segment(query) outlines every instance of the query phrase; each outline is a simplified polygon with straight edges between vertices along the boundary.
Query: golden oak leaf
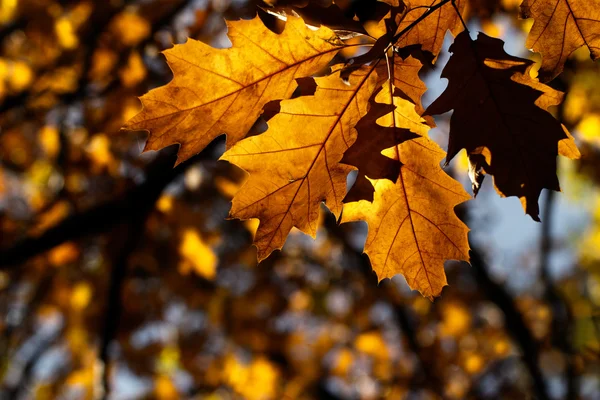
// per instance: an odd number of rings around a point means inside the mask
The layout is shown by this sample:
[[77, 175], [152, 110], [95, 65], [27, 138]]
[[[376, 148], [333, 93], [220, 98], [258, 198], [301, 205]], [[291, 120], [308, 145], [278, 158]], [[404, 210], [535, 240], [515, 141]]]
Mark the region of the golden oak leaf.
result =
[[385, 84], [390, 77], [390, 72], [393, 86], [401, 92], [396, 95], [412, 102], [414, 107], [419, 115], [423, 114], [424, 110], [421, 99], [427, 89], [425, 84], [418, 75], [423, 65], [420, 61], [410, 55], [404, 59], [397, 54], [390, 58], [391, 67], [388, 72], [388, 67], [387, 63], [381, 63], [378, 66], [378, 73], [381, 85]]
[[559, 103], [561, 94], [532, 78], [529, 73], [532, 61], [508, 55], [503, 48], [503, 42], [480, 33], [477, 40], [473, 42], [467, 33], [461, 33], [450, 48], [452, 55], [442, 74], [449, 82], [447, 89], [425, 112], [430, 115], [439, 114], [454, 110], [451, 120], [448, 150], [448, 160], [452, 159], [463, 147], [469, 156], [483, 155], [477, 158], [475, 169], [482, 168], [487, 173], [493, 175], [496, 189], [501, 196], [519, 196], [526, 212], [535, 220], [539, 220], [538, 198], [543, 188], [560, 191], [556, 170], [556, 155], [561, 154], [575, 159], [578, 153], [572, 140], [564, 128], [546, 109], [551, 106]]
[[344, 45], [334, 32], [325, 27], [315, 30], [309, 29], [301, 19], [290, 17], [282, 34], [272, 33], [257, 17], [251, 20], [227, 22], [232, 48], [215, 49], [199, 41], [191, 39], [164, 52], [168, 63], [174, 74], [173, 80], [164, 86], [153, 90], [141, 97], [144, 109], [126, 124], [125, 129], [136, 130], [146, 130], [150, 132], [145, 150], [157, 150], [175, 143], [180, 143], [177, 164], [202, 151], [217, 136], [226, 133], [228, 148], [244, 137], [260, 115], [265, 104], [273, 100], [289, 98], [297, 86], [295, 79], [312, 75], [324, 68]]
[[[399, 22], [398, 32], [410, 29], [395, 43], [399, 47], [406, 47], [412, 45], [421, 45], [422, 50], [428, 51], [436, 57], [441, 50], [446, 32], [449, 31], [455, 36], [464, 29], [462, 22], [451, 2], [448, 2], [429, 15], [409, 29], [410, 25], [414, 23], [426, 13], [428, 9], [437, 5], [444, 0], [406, 0], [408, 10], [405, 14], [404, 18]], [[456, 6], [463, 16], [466, 6], [468, 0], [456, 0]]]
[[[358, 134], [357, 139], [354, 143], [345, 153], [342, 162], [358, 168], [358, 174], [354, 185], [344, 200], [346, 202], [365, 200], [372, 201], [374, 188], [366, 178], [396, 180], [399, 174], [401, 163], [397, 158], [390, 158], [383, 155], [382, 151], [414, 138], [426, 135], [429, 127], [425, 125], [426, 121], [415, 111], [415, 104], [401, 97], [404, 93], [392, 85], [393, 80], [385, 82], [383, 87], [376, 94], [372, 100], [370, 110], [359, 122], [356, 127]], [[390, 93], [394, 94], [393, 98]]]
[[534, 18], [534, 23], [527, 39], [526, 46], [542, 54], [542, 64], [539, 72], [540, 80], [545, 82], [552, 79], [562, 72], [565, 62], [571, 53], [585, 45], [589, 50], [593, 60], [600, 58], [600, 0], [524, 0], [521, 6], [521, 17], [526, 18]]
[[232, 204], [231, 217], [242, 219], [257, 218], [261, 221], [254, 242], [258, 249], [258, 260], [266, 258], [274, 250], [282, 247], [289, 232], [293, 226], [314, 237], [318, 227], [319, 205], [324, 200], [329, 208], [337, 217], [341, 213], [342, 201], [346, 191], [346, 177], [352, 167], [339, 163], [344, 152], [356, 139], [355, 124], [367, 113], [368, 100], [374, 90], [378, 78], [374, 68], [364, 67], [351, 75], [348, 85], [336, 74], [317, 79], [317, 88], [314, 96], [302, 96], [296, 99], [281, 101], [281, 111], [269, 121], [269, 128], [265, 133], [241, 141], [225, 153], [222, 158], [244, 169], [250, 174], [248, 180], [234, 198]]
[[[374, 270], [380, 280], [402, 273], [411, 288], [418, 290], [425, 296], [431, 298], [439, 295], [447, 282], [443, 266], [446, 259], [469, 260], [468, 229], [454, 213], [454, 206], [471, 198], [459, 183], [446, 174], [439, 165], [445, 154], [434, 142], [425, 135], [418, 138], [406, 141], [394, 148], [386, 150], [383, 154], [402, 162], [399, 175], [395, 182], [385, 179], [371, 180], [375, 190], [373, 203], [362, 201], [345, 204], [341, 222], [348, 222], [362, 220], [367, 222], [369, 229], [364, 251], [369, 257]], [[391, 121], [382, 121], [387, 125]]]

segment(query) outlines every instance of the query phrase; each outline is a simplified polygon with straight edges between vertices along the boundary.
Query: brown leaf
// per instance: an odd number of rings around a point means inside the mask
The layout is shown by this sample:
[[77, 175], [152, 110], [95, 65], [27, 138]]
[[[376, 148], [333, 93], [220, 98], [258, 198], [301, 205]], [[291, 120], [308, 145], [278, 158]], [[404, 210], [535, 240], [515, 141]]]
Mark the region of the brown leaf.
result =
[[563, 95], [530, 77], [532, 61], [508, 55], [503, 49], [503, 42], [480, 33], [476, 41], [472, 41], [467, 32], [459, 34], [450, 50], [452, 55], [442, 74], [449, 82], [447, 89], [425, 112], [430, 115], [439, 114], [454, 110], [451, 120], [448, 150], [448, 161], [464, 147], [468, 155], [479, 154], [485, 156], [485, 163], [479, 162], [487, 174], [493, 175], [496, 189], [501, 196], [519, 196], [526, 212], [535, 220], [539, 220], [538, 198], [543, 188], [560, 191], [556, 170], [556, 157], [559, 153], [573, 159], [579, 155], [572, 140], [566, 133], [564, 127], [547, 112], [548, 107], [558, 104]]
[[534, 23], [527, 39], [526, 46], [542, 54], [542, 65], [539, 72], [540, 80], [544, 82], [551, 80], [562, 72], [565, 62], [571, 53], [584, 45], [588, 47], [593, 60], [600, 58], [600, 0], [524, 0], [521, 6], [521, 18], [534, 18]]
[[[396, 44], [399, 47], [405, 47], [411, 45], [422, 45], [422, 50], [430, 52], [436, 57], [441, 50], [445, 34], [448, 30], [455, 36], [464, 29], [461, 21], [451, 2], [448, 2], [413, 27], [400, 38]], [[407, 2], [408, 10], [399, 25], [398, 32], [400, 32], [407, 28], [429, 10], [427, 9], [439, 3], [444, 0], [411, 0]], [[467, 2], [466, 0], [457, 0], [456, 5], [463, 16], [464, 14]]]
[[128, 122], [124, 129], [150, 131], [145, 150], [157, 150], [175, 143], [181, 143], [177, 163], [182, 162], [201, 151], [214, 139], [223, 133], [227, 133], [227, 146], [230, 147], [244, 137], [260, 115], [264, 105], [273, 100], [289, 98], [297, 87], [295, 79], [312, 75], [325, 67], [334, 56], [344, 45], [331, 29], [323, 27], [315, 31], [308, 28], [301, 19], [291, 17], [280, 35], [271, 32], [257, 17], [252, 20], [228, 21], [229, 37], [233, 46], [227, 49], [216, 49], [193, 39], [164, 52], [175, 77], [171, 82], [142, 96], [143, 110]]
[[305, 96], [281, 102], [281, 112], [269, 121], [269, 129], [263, 134], [243, 140], [226, 152], [222, 158], [246, 170], [251, 175], [233, 201], [230, 217], [242, 219], [259, 218], [260, 224], [254, 241], [258, 249], [258, 260], [266, 258], [274, 250], [282, 247], [290, 230], [295, 227], [314, 237], [318, 228], [319, 204], [324, 200], [329, 208], [337, 217], [341, 214], [342, 200], [346, 191], [346, 177], [352, 167], [340, 164], [343, 153], [356, 139], [355, 125], [367, 111], [368, 100], [376, 87], [377, 75], [374, 68], [364, 67], [352, 75], [347, 86], [337, 74], [317, 79], [317, 89], [314, 96]]
[[[426, 135], [429, 128], [415, 110], [415, 104], [398, 96], [402, 92], [385, 81], [384, 85], [377, 93], [371, 101], [371, 107], [368, 114], [363, 117], [356, 127], [358, 134], [357, 141], [345, 152], [342, 162], [358, 168], [357, 180], [344, 201], [349, 202], [363, 200], [373, 201], [373, 186], [367, 181], [365, 177], [373, 179], [388, 179], [395, 182], [398, 177], [401, 164], [397, 158], [390, 158], [383, 155], [383, 151], [411, 139], [421, 136]], [[389, 95], [393, 90], [394, 96]]]
[[374, 270], [380, 280], [399, 274], [404, 275], [409, 286], [431, 299], [441, 293], [442, 289], [447, 283], [444, 271], [444, 261], [449, 259], [469, 260], [468, 229], [454, 213], [454, 207], [470, 198], [459, 183], [446, 174], [439, 165], [445, 155], [444, 151], [426, 136], [409, 140], [384, 153], [392, 158], [403, 162], [398, 179], [394, 182], [386, 179], [372, 180], [375, 191], [373, 203], [362, 201], [345, 204], [341, 222], [364, 220], [368, 223], [369, 229], [364, 251], [369, 257]]

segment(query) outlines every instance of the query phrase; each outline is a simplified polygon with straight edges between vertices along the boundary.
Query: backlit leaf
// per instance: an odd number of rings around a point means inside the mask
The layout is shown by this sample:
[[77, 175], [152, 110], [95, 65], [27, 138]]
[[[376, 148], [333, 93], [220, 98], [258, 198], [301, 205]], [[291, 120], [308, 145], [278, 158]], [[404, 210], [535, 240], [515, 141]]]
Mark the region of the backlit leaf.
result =
[[317, 79], [317, 89], [314, 95], [281, 102], [281, 112], [269, 121], [269, 129], [261, 135], [245, 139], [226, 152], [222, 158], [246, 170], [251, 176], [233, 200], [231, 216], [238, 219], [260, 218], [260, 223], [254, 242], [258, 249], [259, 260], [266, 258], [272, 251], [282, 247], [290, 230], [295, 227], [314, 237], [318, 228], [319, 204], [324, 200], [329, 208], [337, 217], [341, 213], [342, 201], [346, 192], [346, 177], [352, 167], [339, 164], [344, 152], [356, 139], [355, 124], [366, 114], [368, 100], [375, 88], [377, 76], [374, 68], [365, 67], [351, 75], [347, 86], [337, 74]]
[[151, 91], [141, 98], [145, 109], [127, 123], [126, 129], [151, 131], [145, 150], [157, 150], [175, 143], [181, 144], [178, 155], [179, 163], [198, 153], [217, 136], [226, 132], [228, 148], [244, 137], [260, 115], [265, 104], [273, 100], [289, 98], [297, 86], [294, 79], [313, 75], [325, 66], [344, 45], [330, 29], [323, 27], [315, 31], [311, 30], [298, 18], [290, 17], [283, 32], [279, 35], [272, 32], [257, 17], [252, 20], [228, 21], [229, 35], [233, 47], [226, 49], [216, 49], [193, 39], [164, 52], [175, 77], [169, 84]]
[[524, 209], [534, 220], [539, 220], [538, 198], [543, 188], [560, 191], [556, 170], [556, 157], [559, 153], [574, 158], [578, 155], [574, 145], [562, 126], [546, 109], [552, 105], [558, 104], [561, 94], [531, 78], [529, 72], [532, 61], [508, 55], [503, 49], [503, 42], [480, 33], [476, 41], [472, 41], [467, 33], [461, 33], [449, 50], [453, 53], [441, 76], [449, 78], [449, 87], [427, 110], [428, 114], [441, 114], [454, 109], [451, 121], [447, 160], [451, 159], [464, 147], [469, 155], [478, 154], [485, 156], [481, 166], [485, 172], [494, 176], [494, 185], [501, 196], [516, 196], [520, 198]]
[[[345, 204], [342, 221], [346, 222], [362, 220], [367, 222], [369, 229], [364, 249], [379, 279], [390, 278], [397, 274], [402, 274], [411, 288], [418, 290], [425, 296], [431, 298], [438, 296], [447, 283], [444, 268], [444, 261], [449, 259], [468, 260], [469, 245], [467, 239], [468, 228], [454, 214], [454, 207], [470, 198], [461, 185], [442, 170], [440, 162], [446, 154], [426, 134], [426, 129], [422, 137], [406, 141], [383, 153], [387, 156], [402, 163], [397, 180], [381, 179], [371, 181], [375, 190], [373, 202], [361, 201]], [[401, 108], [396, 108], [393, 116], [388, 116], [378, 123], [388, 126], [402, 119]], [[388, 101], [391, 102], [389, 91], [387, 90]], [[396, 105], [400, 100], [394, 99]]]
[[526, 18], [533, 18], [534, 22], [526, 42], [527, 47], [542, 54], [542, 65], [539, 73], [541, 81], [549, 81], [562, 72], [566, 60], [574, 51], [583, 46], [587, 47], [593, 60], [600, 58], [600, 0], [524, 0], [521, 6], [521, 17]]

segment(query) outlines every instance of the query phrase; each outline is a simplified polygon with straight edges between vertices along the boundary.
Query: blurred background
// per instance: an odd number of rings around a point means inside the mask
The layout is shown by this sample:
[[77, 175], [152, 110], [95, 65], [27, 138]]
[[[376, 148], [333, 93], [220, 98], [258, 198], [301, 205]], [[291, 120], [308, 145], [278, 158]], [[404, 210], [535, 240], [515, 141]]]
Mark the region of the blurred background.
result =
[[[410, 290], [400, 275], [379, 285], [362, 250], [367, 229], [363, 223], [338, 226], [325, 208], [317, 240], [292, 231], [284, 249], [257, 266], [255, 249], [251, 244], [256, 221], [226, 220], [232, 196], [244, 181], [244, 172], [218, 159], [225, 146], [221, 137], [193, 159], [173, 169], [176, 147], [140, 154], [147, 134], [120, 131], [120, 127], [141, 108], [137, 96], [172, 79], [161, 51], [192, 37], [216, 47], [228, 47], [224, 19], [254, 18], [258, 3], [244, 0], [0, 0], [0, 399], [476, 399], [600, 399], [600, 91], [600, 64], [591, 62], [586, 49], [576, 52], [552, 86], [569, 93], [556, 114], [573, 132], [584, 155], [580, 161], [559, 160], [562, 192], [542, 194], [542, 225], [525, 216], [517, 198], [499, 199], [488, 178], [480, 195], [457, 211], [471, 228], [472, 264], [447, 262], [448, 286], [434, 303]], [[517, 20], [519, 0], [469, 0], [469, 26], [505, 40], [508, 53], [528, 57], [524, 38], [532, 21]], [[430, 89], [424, 101], [427, 106], [447, 84], [439, 77], [448, 53], [422, 74]], [[341, 1], [336, 3], [350, 15], [369, 16], [374, 1]], [[468, 187], [466, 158], [461, 154], [447, 170]], [[432, 136], [445, 148], [449, 121], [440, 117]], [[262, 12], [265, 23], [276, 31], [283, 26]]]

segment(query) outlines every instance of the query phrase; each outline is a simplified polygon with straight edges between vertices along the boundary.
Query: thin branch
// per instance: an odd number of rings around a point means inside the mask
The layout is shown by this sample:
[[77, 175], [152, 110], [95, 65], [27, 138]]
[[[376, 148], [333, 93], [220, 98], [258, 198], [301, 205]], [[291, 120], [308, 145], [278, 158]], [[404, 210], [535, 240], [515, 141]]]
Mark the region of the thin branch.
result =
[[169, 156], [158, 156], [156, 160], [151, 163], [147, 170], [148, 179], [116, 199], [99, 205], [89, 210], [68, 217], [56, 226], [47, 230], [40, 236], [27, 238], [19, 242], [10, 248], [0, 250], [0, 270], [6, 270], [18, 268], [21, 263], [54, 247], [68, 241], [95, 234], [107, 232], [116, 225], [131, 218], [141, 206], [147, 202], [150, 194], [154, 193], [155, 187], [163, 187], [182, 173], [191, 165], [200, 160], [211, 159], [215, 149], [222, 142], [218, 140], [212, 142], [203, 152], [174, 168], [174, 146], [165, 151]]
[[465, 22], [456, 3], [456, 0], [451, 0], [451, 3], [462, 24], [466, 32], [469, 33], [469, 30], [466, 23]]
[[480, 253], [471, 244], [471, 260], [472, 270], [482, 293], [486, 295], [503, 313], [505, 317], [505, 325], [508, 332], [513, 338], [521, 350], [523, 360], [533, 382], [533, 386], [539, 400], [550, 400], [542, 373], [538, 363], [539, 359], [538, 344], [525, 323], [521, 314], [516, 307], [511, 296], [507, 293], [505, 289], [491, 278], [487, 272], [488, 268]]
[[552, 310], [552, 320], [550, 330], [553, 344], [557, 346], [563, 353], [566, 359], [566, 372], [567, 390], [565, 396], [566, 399], [577, 399], [577, 374], [575, 370], [575, 352], [571, 343], [572, 338], [573, 316], [567, 301], [554, 284], [549, 273], [549, 264], [550, 254], [552, 250], [552, 236], [551, 232], [554, 212], [554, 206], [555, 192], [552, 190], [547, 190], [544, 212], [541, 227], [540, 252], [540, 275], [545, 287], [544, 297]]
[[102, 372], [103, 398], [107, 399], [110, 392], [110, 346], [117, 336], [122, 312], [122, 289], [127, 273], [128, 260], [137, 247], [143, 235], [146, 220], [167, 183], [163, 180], [162, 185], [156, 185], [143, 206], [139, 208], [126, 228], [115, 227], [115, 236], [113, 240], [119, 248], [113, 263], [112, 271], [110, 275], [110, 281], [105, 313], [99, 353], [99, 357], [103, 366]]

